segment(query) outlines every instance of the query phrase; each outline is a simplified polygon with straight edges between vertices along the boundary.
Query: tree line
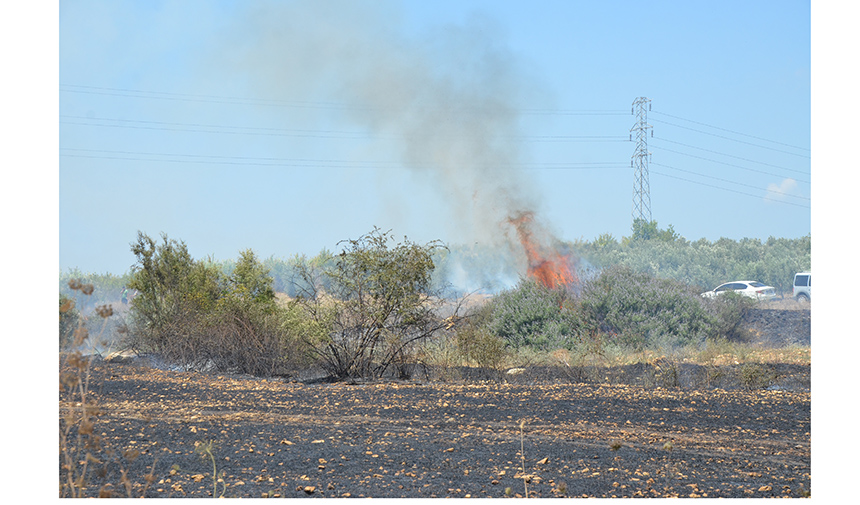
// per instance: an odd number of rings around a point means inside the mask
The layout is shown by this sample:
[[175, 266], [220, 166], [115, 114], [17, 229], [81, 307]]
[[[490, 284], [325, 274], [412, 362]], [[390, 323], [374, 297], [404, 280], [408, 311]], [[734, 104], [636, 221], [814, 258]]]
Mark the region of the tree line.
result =
[[[395, 241], [391, 233], [376, 229], [358, 238], [341, 241], [338, 253], [325, 250], [313, 258], [298, 255], [287, 260], [260, 259], [250, 250], [242, 251], [237, 259], [223, 262], [192, 258], [184, 242], [162, 235], [160, 241], [140, 232], [130, 249], [137, 262], [125, 276], [86, 276], [74, 271], [60, 278], [60, 343], [68, 346], [81, 308], [115, 300], [123, 286], [137, 293], [124, 313], [122, 345], [189, 369], [226, 371], [269, 376], [317, 366], [334, 378], [410, 376], [419, 362], [428, 363], [429, 343], [448, 342], [460, 362], [498, 368], [512, 352], [519, 350], [593, 352], [611, 344], [637, 350], [657, 346], [697, 345], [710, 339], [739, 338], [737, 327], [751, 300], [730, 296], [706, 301], [698, 293], [727, 280], [756, 279], [787, 291], [794, 271], [809, 270], [810, 236], [798, 239], [686, 241], [671, 229], [639, 222], [630, 236], [617, 240], [610, 236], [566, 244], [579, 260], [581, 285], [551, 289], [521, 277], [481, 305], [465, 310], [463, 296], [452, 296], [444, 280], [450, 277], [453, 264], [467, 258], [477, 261], [480, 251], [432, 242]], [[500, 262], [488, 269], [489, 276], [497, 276]]]
[[597, 270], [615, 266], [625, 266], [634, 271], [660, 278], [674, 280], [703, 290], [710, 290], [723, 283], [738, 280], [753, 280], [762, 282], [776, 288], [778, 292], [791, 295], [794, 273], [811, 270], [811, 235], [793, 239], [770, 237], [766, 240], [745, 238], [740, 240], [721, 238], [715, 241], [701, 239], [691, 242], [678, 235], [670, 224], [667, 229], [660, 229], [655, 221], [647, 222], [635, 220], [631, 236], [617, 240], [610, 234], [604, 234], [591, 241], [576, 241], [570, 245], [581, 259], [583, 268]]
[[[613, 266], [626, 266], [634, 271], [680, 282], [704, 291], [733, 280], [756, 280], [775, 287], [781, 293], [790, 294], [794, 273], [811, 270], [811, 237], [754, 239], [749, 238], [687, 241], [670, 226], [661, 230], [655, 220], [647, 223], [636, 219], [630, 236], [617, 238], [607, 233], [590, 240], [576, 240], [565, 244], [577, 261], [580, 272], [585, 276]], [[448, 293], [461, 294], [477, 290], [494, 293], [511, 287], [518, 282], [518, 274], [512, 266], [514, 262], [513, 253], [490, 246], [472, 245], [449, 245], [431, 251], [434, 267], [431, 285]], [[271, 257], [258, 260], [271, 276], [273, 290], [294, 297], [301, 291], [309, 288], [301, 274], [305, 265], [321, 267], [335, 261], [335, 254], [326, 248], [314, 256], [296, 255], [287, 258]], [[66, 286], [71, 278], [91, 283], [98, 287], [89, 303], [93, 305], [118, 300], [123, 287], [129, 284], [131, 274], [85, 273], [76, 268], [60, 273], [60, 293], [70, 297], [74, 293]], [[230, 259], [218, 261], [210, 258], [206, 261], [229, 276], [239, 260]]]

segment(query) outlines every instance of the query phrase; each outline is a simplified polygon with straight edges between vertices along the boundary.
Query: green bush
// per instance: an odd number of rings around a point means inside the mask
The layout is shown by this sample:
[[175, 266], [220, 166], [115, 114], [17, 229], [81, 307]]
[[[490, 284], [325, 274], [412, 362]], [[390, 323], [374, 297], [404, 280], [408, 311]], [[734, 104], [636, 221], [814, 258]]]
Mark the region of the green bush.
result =
[[163, 234], [161, 244], [139, 231], [137, 241], [132, 246], [132, 251], [137, 258], [128, 287], [140, 292], [131, 302], [131, 321], [133, 344], [140, 349], [160, 354], [167, 359], [189, 365], [198, 365], [197, 358], [206, 361], [205, 357], [194, 357], [200, 341], [205, 338], [206, 329], [202, 317], [213, 309], [221, 291], [221, 271], [213, 265], [196, 261], [190, 255], [184, 242], [169, 239]]
[[491, 333], [503, 339], [512, 348], [528, 347], [544, 350], [560, 348], [569, 348], [579, 341], [584, 330], [584, 326], [575, 308], [575, 301], [570, 293], [563, 288], [547, 288], [535, 280], [522, 279], [517, 287], [502, 292], [490, 301], [488, 328]]
[[698, 289], [677, 281], [662, 279], [621, 266], [615, 266], [601, 271], [584, 282], [578, 294], [564, 289], [549, 289], [534, 281], [523, 279], [516, 288], [500, 293], [475, 314], [470, 324], [457, 332], [457, 344], [468, 360], [489, 362], [490, 357], [500, 355], [497, 342], [504, 342], [507, 353], [519, 350], [544, 351], [563, 349], [571, 352], [571, 356], [600, 356], [609, 347], [638, 351], [646, 349], [668, 349], [701, 344], [712, 338], [736, 340], [742, 337], [739, 327], [745, 312], [755, 304], [755, 300], [732, 293], [712, 299], [702, 298]]
[[241, 252], [239, 259], [231, 266], [229, 275], [224, 275], [222, 267], [210, 261], [195, 261], [190, 255], [184, 242], [168, 239], [165, 235], [160, 245], [144, 234], [139, 232], [137, 242], [131, 246], [137, 260], [129, 287], [140, 292], [131, 303], [131, 344], [137, 349], [155, 353], [167, 361], [191, 369], [210, 369], [266, 376], [281, 373], [294, 355], [301, 354], [297, 339], [291, 338], [285, 326], [286, 312], [276, 302], [272, 280], [267, 270], [250, 250]]
[[659, 279], [646, 274], [635, 272], [629, 267], [610, 267], [584, 284], [580, 299], [580, 309], [590, 325], [623, 344], [641, 349], [650, 345], [685, 345], [702, 341], [716, 332], [712, 314], [706, 309], [704, 301], [697, 291], [684, 284], [665, 279]]
[[456, 345], [461, 356], [469, 363], [485, 369], [500, 372], [507, 358], [506, 341], [500, 337], [492, 333], [485, 326], [469, 325], [456, 332]]
[[434, 267], [432, 252], [441, 245], [435, 242], [422, 245], [406, 241], [389, 247], [393, 240], [389, 233], [375, 230], [357, 239], [344, 241], [345, 248], [334, 260], [319, 264], [307, 263], [302, 266], [301, 278], [305, 289], [293, 303], [300, 309], [292, 313], [291, 324], [314, 330], [300, 336], [320, 360], [323, 367], [334, 377], [379, 377], [393, 369], [401, 376], [408, 375], [408, 364], [419, 344], [443, 329], [445, 325], [434, 310], [441, 304], [441, 299], [429, 296], [431, 278]]
[[756, 305], [756, 300], [738, 293], [730, 292], [704, 301], [705, 306], [712, 318], [712, 336], [718, 339], [723, 339], [729, 341], [739, 341], [747, 337], [740, 330], [742, 320], [747, 311]]
[[283, 327], [287, 312], [276, 304], [272, 278], [268, 275], [268, 271], [250, 249], [240, 253], [240, 257], [229, 276], [222, 280], [223, 290], [205, 319], [206, 336], [201, 343], [201, 353], [209, 357], [210, 365], [219, 370], [226, 370], [260, 376], [269, 376], [284, 373], [298, 361], [296, 354], [298, 342], [291, 338]]

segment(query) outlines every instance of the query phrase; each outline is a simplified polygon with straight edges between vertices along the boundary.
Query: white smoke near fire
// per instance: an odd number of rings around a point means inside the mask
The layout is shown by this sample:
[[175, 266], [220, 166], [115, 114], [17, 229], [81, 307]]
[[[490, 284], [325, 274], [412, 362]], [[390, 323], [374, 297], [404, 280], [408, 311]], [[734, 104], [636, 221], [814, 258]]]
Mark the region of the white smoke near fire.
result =
[[293, 101], [327, 101], [356, 125], [390, 141], [404, 166], [413, 171], [419, 183], [432, 186], [455, 219], [449, 223], [451, 236], [464, 243], [477, 243], [519, 250], [519, 270], [525, 274], [527, 257], [518, 242], [522, 237], [511, 221], [527, 214], [535, 222], [540, 200], [531, 182], [520, 168], [524, 155], [516, 139], [520, 134], [520, 119], [526, 92], [535, 87], [525, 79], [521, 63], [505, 44], [504, 30], [488, 19], [477, 15], [463, 24], [444, 26], [417, 38], [408, 38], [398, 31], [405, 22], [391, 3], [342, 1], [311, 1], [263, 4], [257, 3], [228, 30], [223, 51], [232, 68], [247, 75], [248, 82], [266, 95]]

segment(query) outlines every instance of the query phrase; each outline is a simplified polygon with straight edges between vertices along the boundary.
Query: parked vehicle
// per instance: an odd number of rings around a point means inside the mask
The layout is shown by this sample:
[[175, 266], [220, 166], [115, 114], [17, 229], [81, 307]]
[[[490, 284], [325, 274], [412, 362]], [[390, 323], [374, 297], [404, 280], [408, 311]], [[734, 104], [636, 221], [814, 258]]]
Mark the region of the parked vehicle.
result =
[[771, 300], [777, 298], [778, 296], [774, 287], [766, 285], [757, 281], [734, 281], [725, 283], [712, 290], [701, 294], [706, 298], [712, 298], [730, 292], [735, 292], [759, 300]]
[[802, 272], [795, 274], [793, 285], [793, 292], [792, 294], [795, 300], [809, 302], [811, 299], [811, 272]]

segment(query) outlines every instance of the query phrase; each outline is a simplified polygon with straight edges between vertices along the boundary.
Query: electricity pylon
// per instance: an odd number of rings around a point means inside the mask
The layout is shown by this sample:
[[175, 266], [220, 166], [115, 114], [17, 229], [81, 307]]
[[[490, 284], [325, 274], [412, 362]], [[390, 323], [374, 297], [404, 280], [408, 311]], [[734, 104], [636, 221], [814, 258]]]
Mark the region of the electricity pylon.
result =
[[632, 113], [636, 116], [637, 122], [630, 131], [630, 137], [632, 141], [635, 132], [636, 148], [631, 160], [631, 165], [634, 169], [633, 209], [632, 214], [633, 222], [640, 219], [647, 223], [651, 223], [651, 214], [650, 191], [648, 164], [650, 156], [647, 144], [647, 131], [652, 128], [647, 122], [646, 104], [649, 111], [651, 100], [641, 96], [634, 101]]

